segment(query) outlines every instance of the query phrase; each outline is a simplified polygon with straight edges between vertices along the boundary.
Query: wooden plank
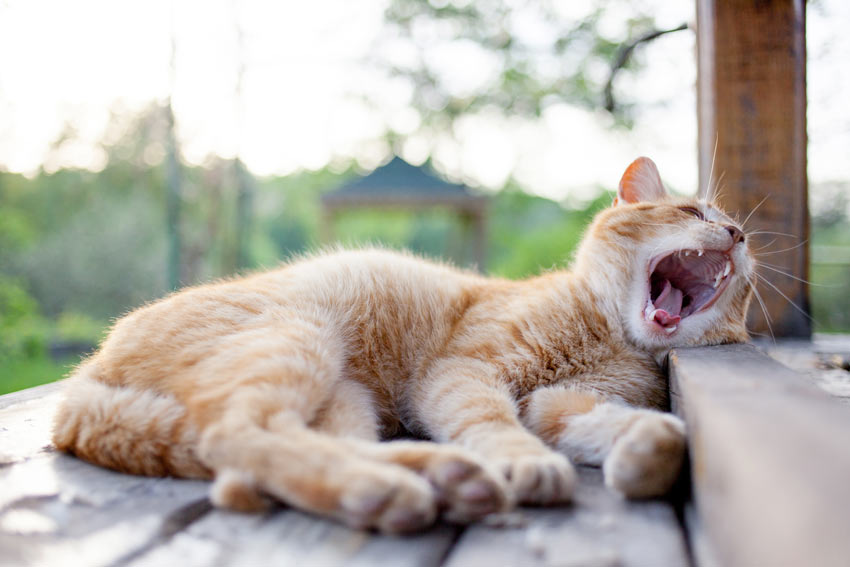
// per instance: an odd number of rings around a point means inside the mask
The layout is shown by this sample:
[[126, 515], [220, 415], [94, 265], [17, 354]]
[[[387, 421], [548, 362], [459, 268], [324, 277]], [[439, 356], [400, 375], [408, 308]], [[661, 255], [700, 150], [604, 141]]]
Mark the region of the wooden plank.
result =
[[850, 557], [850, 491], [847, 484], [850, 477], [850, 410], [795, 373], [748, 344], [673, 350], [669, 359], [672, 401], [675, 410], [683, 416], [688, 424], [693, 488], [700, 520], [718, 563], [725, 566], [770, 565], [774, 567], [807, 565], [846, 566]]
[[43, 398], [49, 394], [59, 392], [62, 387], [63, 381], [59, 381], [46, 384], [0, 396], [0, 410], [10, 406], [19, 404], [28, 401]]
[[292, 510], [278, 510], [266, 515], [238, 514], [212, 510], [207, 500], [208, 483], [173, 479], [159, 479], [120, 474], [97, 467], [52, 450], [49, 437], [52, 417], [61, 394], [57, 386], [0, 397], [0, 435], [3, 458], [0, 462], [0, 565], [84, 564], [89, 565], [251, 565], [255, 564], [364, 566], [384, 563], [402, 567], [438, 566], [457, 536], [459, 528], [442, 525], [424, 534], [405, 537], [378, 536], [364, 531], [358, 531]]
[[406, 536], [384, 536], [347, 528], [341, 525], [293, 510], [278, 510], [265, 515], [240, 514], [222, 511], [214, 511], [173, 538], [165, 545], [158, 547], [128, 563], [127, 567], [156, 567], [167, 564], [177, 564], [183, 567], [203, 567], [209, 565], [271, 565], [309, 567], [330, 567], [340, 565], [351, 567], [363, 567], [381, 565], [396, 567], [431, 567], [439, 564], [454, 541], [459, 528], [442, 525], [422, 534]]
[[604, 488], [600, 469], [579, 467], [580, 482], [575, 502], [571, 507], [554, 509], [522, 509], [527, 522], [521, 527], [510, 529], [478, 525], [468, 528], [447, 559], [446, 567], [491, 567], [495, 565], [602, 567], [656, 566], [684, 567], [690, 564], [682, 531], [671, 503], [663, 501], [627, 501]]
[[773, 358], [793, 369], [830, 395], [846, 404], [850, 404], [850, 335], [830, 335], [816, 334], [812, 341], [802, 340], [783, 340], [773, 341], [766, 339], [754, 341], [757, 346]]
[[128, 556], [160, 543], [209, 510], [206, 500], [208, 483], [171, 479], [157, 479], [118, 474], [53, 451], [50, 446], [50, 426], [58, 399], [57, 388], [42, 388], [0, 399], [5, 407], [0, 412], [0, 444], [4, 457], [0, 465], [0, 565], [46, 565], [50, 564], [111, 565]]
[[[806, 155], [805, 0], [697, 0], [699, 157], [700, 189], [702, 195], [713, 189], [719, 177], [723, 176], [719, 200], [726, 209], [740, 214], [741, 220], [758, 207], [747, 224], [746, 229], [773, 232], [753, 239], [758, 247], [775, 240], [771, 250], [789, 250], [769, 256], [771, 264], [801, 280], [808, 280], [808, 253], [809, 222], [807, 202]], [[807, 284], [764, 268], [761, 273], [779, 292], [766, 285], [759, 286], [772, 321], [772, 332], [777, 336], [808, 337], [811, 333], [810, 320], [780, 295], [785, 295], [805, 312], [810, 310]], [[755, 304], [750, 313], [750, 329], [768, 335], [770, 326]]]

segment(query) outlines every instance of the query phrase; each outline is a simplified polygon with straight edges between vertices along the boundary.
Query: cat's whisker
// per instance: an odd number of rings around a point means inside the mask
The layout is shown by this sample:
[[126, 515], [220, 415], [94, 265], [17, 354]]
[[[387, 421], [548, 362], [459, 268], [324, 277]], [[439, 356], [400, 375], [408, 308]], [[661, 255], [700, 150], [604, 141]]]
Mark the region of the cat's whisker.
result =
[[[754, 252], [762, 250], [771, 246], [776, 242], [776, 238], [770, 241], [770, 242], [763, 246], [756, 248], [755, 248], [750, 249]], [[760, 254], [755, 254], [753, 255], [757, 256]]]
[[722, 182], [725, 176], [726, 171], [722, 171], [717, 180], [713, 194], [713, 202], [717, 202], [721, 197], [725, 188]]
[[713, 202], [714, 198], [712, 194], [712, 181], [716, 158], [717, 150], [719, 139], [719, 133], [716, 132], [714, 150], [713, 149], [712, 159], [709, 176], [705, 193], [707, 202]]
[[825, 287], [837, 287], [828, 285], [814, 283], [808, 280], [795, 276], [772, 265], [761, 262], [758, 265], [763, 268], [767, 269], [771, 271], [812, 286]]
[[774, 235], [793, 238], [799, 238], [799, 236], [791, 234], [771, 231], [756, 230], [758, 231], [753, 231], [745, 233], [747, 237], [762, 235]]
[[755, 212], [762, 206], [770, 196], [772, 195], [768, 194], [754, 207], [741, 224], [742, 230], [745, 226]]
[[762, 275], [755, 272], [756, 277], [762, 282], [769, 286], [786, 300], [792, 306], [800, 313], [809, 320], [813, 323], [815, 323], [814, 319], [794, 302], [784, 293], [775, 285]]
[[772, 321], [761, 295], [756, 286], [755, 282], [751, 282], [750, 286], [762, 310], [771, 338], [775, 345], [775, 337], [773, 332], [771, 323]]
[[[808, 243], [808, 239], [797, 244], [797, 245], [780, 250], [764, 252], [758, 254], [754, 253], [753, 255], [758, 257], [763, 256], [777, 254], [794, 250]], [[762, 250], [766, 248], [776, 240], [775, 239], [769, 244], [753, 250], [756, 251]]]

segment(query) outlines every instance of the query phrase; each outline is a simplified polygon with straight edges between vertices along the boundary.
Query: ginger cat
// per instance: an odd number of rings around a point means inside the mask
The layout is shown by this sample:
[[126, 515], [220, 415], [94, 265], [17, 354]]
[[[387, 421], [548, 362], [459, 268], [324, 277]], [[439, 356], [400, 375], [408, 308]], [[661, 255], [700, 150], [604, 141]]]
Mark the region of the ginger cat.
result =
[[[519, 504], [553, 505], [569, 501], [577, 479], [570, 461], [602, 466], [606, 484], [632, 498], [664, 494], [678, 475], [685, 447], [684, 423], [667, 412], [667, 383], [658, 363], [670, 347], [746, 341], [745, 316], [751, 295], [754, 262], [741, 229], [710, 202], [669, 197], [651, 160], [639, 157], [624, 173], [614, 205], [598, 214], [579, 247], [571, 271], [554, 271], [522, 282], [488, 278], [404, 255], [379, 250], [345, 251], [305, 259], [269, 272], [184, 290], [135, 311], [118, 321], [98, 352], [73, 372], [54, 425], [55, 446], [99, 465], [130, 473], [215, 479], [210, 496], [216, 505], [245, 510], [261, 508], [270, 498], [359, 527], [397, 533], [425, 528], [439, 517], [465, 523]], [[377, 442], [402, 428], [436, 442], [402, 440]]]

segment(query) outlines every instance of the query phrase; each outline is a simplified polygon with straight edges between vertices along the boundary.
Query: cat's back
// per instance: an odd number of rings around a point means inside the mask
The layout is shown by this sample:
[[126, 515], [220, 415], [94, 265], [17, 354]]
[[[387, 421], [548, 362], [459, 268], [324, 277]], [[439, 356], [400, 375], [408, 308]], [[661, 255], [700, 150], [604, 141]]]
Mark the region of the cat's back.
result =
[[118, 321], [97, 356], [107, 382], [118, 384], [140, 380], [155, 388], [155, 377], [194, 365], [222, 348], [235, 334], [257, 332], [292, 323], [295, 319], [320, 322], [341, 329], [354, 340], [392, 338], [389, 351], [400, 355], [411, 351], [420, 336], [438, 336], [445, 332], [475, 299], [477, 289], [487, 281], [482, 277], [408, 254], [376, 249], [335, 251], [299, 260], [274, 270], [186, 289], [138, 309]]

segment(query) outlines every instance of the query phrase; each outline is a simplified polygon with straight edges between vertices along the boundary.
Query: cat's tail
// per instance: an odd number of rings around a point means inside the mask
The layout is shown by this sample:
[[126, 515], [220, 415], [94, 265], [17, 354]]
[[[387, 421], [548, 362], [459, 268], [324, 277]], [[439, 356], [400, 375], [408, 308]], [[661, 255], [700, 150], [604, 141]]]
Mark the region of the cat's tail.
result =
[[185, 417], [186, 410], [174, 397], [128, 387], [108, 385], [99, 379], [101, 372], [96, 358], [83, 363], [65, 383], [65, 396], [54, 419], [53, 441], [58, 449], [71, 453], [87, 461], [122, 472], [152, 476], [177, 476], [195, 478], [211, 478], [211, 473], [196, 457], [197, 433]]

